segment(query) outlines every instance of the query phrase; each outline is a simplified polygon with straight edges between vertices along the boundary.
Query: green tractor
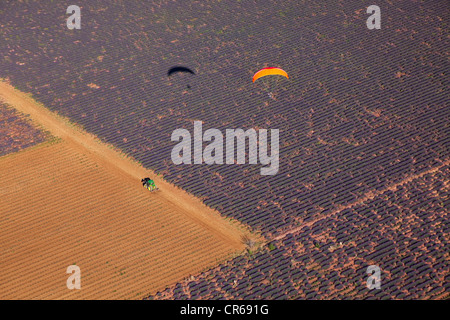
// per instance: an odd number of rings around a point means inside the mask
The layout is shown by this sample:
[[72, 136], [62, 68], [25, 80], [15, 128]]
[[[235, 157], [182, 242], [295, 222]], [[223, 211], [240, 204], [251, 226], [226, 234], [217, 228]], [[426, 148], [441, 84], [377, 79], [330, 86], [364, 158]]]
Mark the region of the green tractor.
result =
[[156, 186], [153, 180], [149, 178], [143, 178], [145, 179], [141, 179], [141, 183], [142, 182], [144, 187], [150, 191], [152, 192], [158, 190], [159, 190]]

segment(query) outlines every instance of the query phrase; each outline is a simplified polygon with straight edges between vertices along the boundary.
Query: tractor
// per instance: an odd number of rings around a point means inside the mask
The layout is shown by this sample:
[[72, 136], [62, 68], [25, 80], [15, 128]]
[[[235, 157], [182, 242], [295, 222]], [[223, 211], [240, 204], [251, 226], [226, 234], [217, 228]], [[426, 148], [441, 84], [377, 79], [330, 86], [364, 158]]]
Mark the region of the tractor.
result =
[[149, 178], [143, 178], [145, 179], [141, 179], [143, 186], [144, 187], [150, 191], [152, 192], [158, 190], [159, 190], [156, 186], [153, 180]]

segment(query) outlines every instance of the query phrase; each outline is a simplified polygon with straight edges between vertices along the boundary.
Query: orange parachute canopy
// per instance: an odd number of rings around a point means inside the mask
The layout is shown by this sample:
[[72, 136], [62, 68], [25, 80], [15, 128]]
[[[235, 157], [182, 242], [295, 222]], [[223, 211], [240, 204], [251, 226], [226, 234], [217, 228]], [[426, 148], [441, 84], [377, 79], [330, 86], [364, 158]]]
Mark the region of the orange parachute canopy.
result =
[[280, 75], [284, 76], [289, 79], [288, 73], [279, 68], [271, 67], [266, 67], [268, 68], [264, 68], [255, 73], [253, 77], [253, 82], [262, 77], [269, 75]]

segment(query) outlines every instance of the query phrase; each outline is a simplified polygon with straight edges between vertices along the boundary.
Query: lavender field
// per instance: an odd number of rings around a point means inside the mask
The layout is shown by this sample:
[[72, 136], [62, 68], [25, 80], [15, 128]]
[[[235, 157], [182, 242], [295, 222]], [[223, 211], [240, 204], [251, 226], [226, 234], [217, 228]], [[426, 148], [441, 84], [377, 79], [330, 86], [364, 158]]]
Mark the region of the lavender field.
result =
[[[350, 299], [410, 299], [443, 298], [448, 296], [449, 285], [448, 246], [448, 227], [450, 196], [448, 179], [450, 167], [445, 165], [441, 170], [426, 175], [393, 191], [388, 191], [369, 201], [326, 217], [317, 219], [297, 232], [286, 236], [256, 254], [244, 257], [239, 257], [228, 263], [203, 273], [193, 280], [187, 280], [149, 298], [154, 299]], [[381, 271], [382, 290], [369, 290], [365, 283], [367, 265], [380, 265]]]
[[13, 109], [2, 103], [0, 103], [0, 157], [12, 153], [16, 152], [37, 144], [46, 140], [46, 134], [40, 130], [32, 126], [25, 118], [22, 114], [20, 114]]
[[[385, 290], [372, 298], [439, 297], [448, 281], [448, 228], [445, 224], [448, 211], [450, 142], [448, 34], [449, 8], [447, 1], [381, 1], [382, 30], [368, 30], [366, 25], [368, 1], [120, 1], [105, 0], [101, 2], [77, 1], [82, 11], [82, 26], [79, 31], [66, 28], [66, 4], [58, 1], [1, 1], [0, 6], [0, 78], [7, 78], [22, 91], [28, 92], [50, 109], [80, 124], [88, 131], [115, 145], [170, 181], [198, 197], [225, 216], [240, 220], [275, 244], [276, 249], [258, 252], [252, 257], [243, 256], [202, 274], [192, 283], [182, 283], [159, 294], [156, 298], [313, 298], [372, 297], [363, 283], [367, 264], [379, 264], [387, 278]], [[261, 176], [260, 165], [173, 165], [170, 153], [175, 144], [170, 138], [175, 129], [184, 128], [192, 132], [194, 119], [203, 121], [203, 129], [262, 128], [280, 130], [280, 170], [275, 176]], [[264, 88], [250, 80], [256, 71], [267, 66], [281, 67], [289, 73], [289, 79], [275, 88], [276, 100], [270, 98]], [[167, 70], [175, 65], [183, 65], [195, 70], [196, 76], [167, 76]], [[346, 243], [332, 253], [326, 248], [335, 243]], [[389, 191], [390, 185], [400, 185], [407, 189]], [[356, 204], [374, 192], [367, 202]]]

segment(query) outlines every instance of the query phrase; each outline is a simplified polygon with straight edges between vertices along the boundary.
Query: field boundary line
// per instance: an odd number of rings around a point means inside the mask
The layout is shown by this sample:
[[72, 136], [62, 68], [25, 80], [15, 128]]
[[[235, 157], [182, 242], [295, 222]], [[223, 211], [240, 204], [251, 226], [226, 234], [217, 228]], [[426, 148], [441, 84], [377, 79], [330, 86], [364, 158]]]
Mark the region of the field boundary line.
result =
[[365, 202], [372, 200], [388, 191], [392, 191], [395, 192], [399, 187], [411, 182], [424, 176], [431, 173], [438, 171], [442, 168], [446, 166], [450, 165], [450, 159], [446, 159], [448, 160], [443, 161], [440, 165], [436, 166], [417, 174], [413, 174], [407, 177], [396, 183], [391, 184], [384, 188], [378, 191], [370, 191], [366, 193], [358, 199], [344, 206], [340, 206], [327, 215], [318, 217], [318, 218], [303, 224], [302, 225], [284, 232], [279, 235], [272, 238], [272, 241], [276, 241], [281, 240], [289, 235], [302, 231], [304, 227], [309, 227], [321, 220], [329, 218], [345, 210], [364, 203]]
[[145, 167], [135, 159], [110, 143], [104, 142], [96, 135], [87, 131], [80, 125], [72, 121], [67, 117], [51, 110], [35, 99], [31, 94], [23, 92], [15, 88], [5, 79], [0, 78], [0, 100], [22, 113], [29, 115], [31, 122], [47, 131], [53, 136], [61, 139], [68, 143], [74, 148], [87, 156], [103, 167], [108, 167], [117, 174], [132, 180], [135, 185], [141, 188], [140, 178], [151, 176], [160, 190], [157, 197], [166, 205], [175, 207], [183, 214], [200, 226], [208, 230], [225, 242], [233, 246], [240, 251], [245, 251], [245, 245], [242, 240], [243, 236], [247, 235], [258, 241], [265, 241], [261, 235], [250, 231], [249, 226], [235, 219], [228, 219], [216, 210], [208, 206], [198, 198], [179, 187], [166, 180], [152, 170]]

